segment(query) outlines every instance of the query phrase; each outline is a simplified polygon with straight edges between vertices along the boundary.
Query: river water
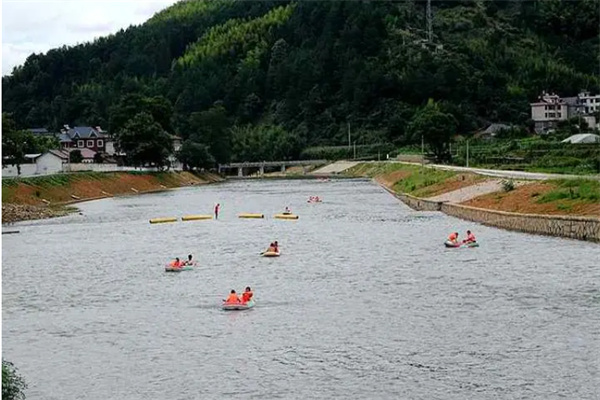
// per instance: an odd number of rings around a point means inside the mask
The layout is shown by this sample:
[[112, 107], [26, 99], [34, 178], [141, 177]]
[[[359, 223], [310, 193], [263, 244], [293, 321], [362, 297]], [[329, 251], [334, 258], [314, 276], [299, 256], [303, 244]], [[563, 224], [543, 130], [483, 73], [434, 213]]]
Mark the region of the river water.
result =
[[[28, 383], [27, 399], [343, 399], [351, 397], [366, 399], [599, 399], [600, 365], [600, 246], [591, 243], [510, 232], [482, 226], [435, 213], [414, 212], [370, 181], [243, 181], [81, 203], [82, 214], [51, 220], [16, 224], [21, 234], [2, 236], [3, 357], [15, 363]], [[257, 304], [253, 310], [224, 313], [218, 305], [232, 287], [241, 291], [247, 284], [253, 287]], [[211, 212], [216, 201], [223, 206], [219, 220], [150, 225], [149, 218]], [[441, 245], [449, 231], [471, 228], [482, 245], [474, 249], [446, 249]], [[177, 274], [164, 273], [164, 264], [176, 256], [183, 257], [192, 252], [202, 267]], [[279, 240], [282, 256], [272, 259], [258, 256], [272, 240]], [[297, 222], [271, 219], [287, 205], [301, 217]], [[265, 213], [265, 220], [242, 220], [235, 217], [238, 212]], [[306, 204], [309, 195], [321, 195], [323, 204]]]

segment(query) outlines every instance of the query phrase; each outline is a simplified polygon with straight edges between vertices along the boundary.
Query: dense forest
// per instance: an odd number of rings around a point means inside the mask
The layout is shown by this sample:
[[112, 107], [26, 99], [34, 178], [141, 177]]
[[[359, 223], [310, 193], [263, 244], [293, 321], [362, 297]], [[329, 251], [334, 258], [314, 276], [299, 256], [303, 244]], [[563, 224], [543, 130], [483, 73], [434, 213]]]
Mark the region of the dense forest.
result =
[[[600, 0], [470, 0], [432, 1], [432, 37], [427, 36], [427, 1], [286, 1], [188, 0], [161, 11], [145, 23], [86, 44], [50, 50], [47, 54], [33, 54], [9, 76], [3, 77], [3, 108], [19, 128], [44, 127], [57, 130], [65, 124], [101, 126], [132, 144], [152, 138], [164, 142], [164, 133], [177, 134], [186, 139], [180, 157], [190, 165], [203, 166], [214, 162], [297, 158], [306, 147], [346, 145], [350, 129], [352, 141], [360, 145], [387, 143], [401, 145], [420, 142], [422, 134], [433, 152], [442, 156], [448, 137], [456, 133], [467, 135], [493, 121], [528, 126], [530, 115], [529, 103], [545, 89], [570, 97], [583, 88], [596, 93], [600, 88]], [[149, 131], [137, 134], [145, 125]]]

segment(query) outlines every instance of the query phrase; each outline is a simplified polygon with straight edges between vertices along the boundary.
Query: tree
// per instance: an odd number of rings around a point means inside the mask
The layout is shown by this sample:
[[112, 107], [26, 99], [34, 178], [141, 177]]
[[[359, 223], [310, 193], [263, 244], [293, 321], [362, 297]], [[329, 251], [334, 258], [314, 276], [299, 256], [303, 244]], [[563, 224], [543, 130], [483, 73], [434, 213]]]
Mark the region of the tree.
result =
[[215, 159], [210, 153], [208, 148], [205, 144], [194, 142], [188, 139], [184, 142], [177, 158], [184, 164], [188, 166], [191, 169], [209, 168], [213, 167], [215, 163]]
[[25, 399], [24, 391], [27, 387], [27, 385], [21, 376], [17, 374], [17, 370], [12, 363], [4, 360], [2, 360], [2, 399], [11, 400], [18, 400]]
[[102, 154], [100, 153], [95, 153], [93, 161], [95, 161], [93, 162], [99, 164], [103, 163], [104, 160]]
[[69, 160], [72, 163], [81, 163], [83, 160], [83, 156], [80, 150], [77, 149], [75, 150], [70, 151]]
[[231, 158], [231, 143], [230, 122], [226, 110], [223, 105], [218, 102], [215, 105], [206, 111], [193, 113], [190, 118], [190, 128], [193, 132], [189, 135], [193, 142], [201, 143], [205, 143], [209, 146], [210, 152], [218, 163], [227, 163]]
[[409, 125], [408, 130], [415, 141], [422, 137], [427, 144], [438, 161], [447, 161], [450, 159], [449, 144], [453, 135], [455, 134], [458, 123], [452, 114], [442, 112], [438, 104], [430, 99], [426, 105], [416, 112]]
[[141, 112], [136, 115], [124, 125], [123, 129], [115, 134], [119, 150], [125, 152], [127, 160], [133, 165], [138, 166], [143, 166], [149, 164], [161, 168], [168, 165], [168, 157], [172, 153], [173, 147], [171, 136], [155, 121], [151, 114], [145, 112]]
[[169, 100], [162, 96], [147, 97], [137, 93], [124, 95], [116, 105], [110, 109], [110, 120], [109, 127], [110, 131], [115, 132], [122, 130], [126, 123], [130, 120], [137, 114], [144, 112], [152, 115], [153, 119], [167, 132], [172, 132], [171, 119], [173, 112], [173, 108]]
[[10, 115], [2, 112], [2, 165], [10, 164], [17, 167], [17, 172], [19, 176], [21, 172], [20, 165], [25, 162], [26, 146], [27, 143], [26, 132], [17, 130], [15, 124]]

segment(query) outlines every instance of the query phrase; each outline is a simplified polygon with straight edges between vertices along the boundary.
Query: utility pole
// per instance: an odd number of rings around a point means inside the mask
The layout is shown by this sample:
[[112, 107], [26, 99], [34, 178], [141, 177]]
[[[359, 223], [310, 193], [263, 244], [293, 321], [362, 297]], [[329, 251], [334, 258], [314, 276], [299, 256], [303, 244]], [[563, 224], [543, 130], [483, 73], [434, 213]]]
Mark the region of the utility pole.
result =
[[422, 134], [421, 139], [422, 139], [421, 142], [421, 149], [422, 161], [421, 163], [423, 168], [424, 164], [424, 137]]
[[351, 147], [351, 137], [350, 124], [351, 123], [347, 122], [348, 132], [348, 147], [349, 151]]
[[427, 0], [427, 11], [426, 9], [427, 16], [426, 14], [427, 22], [427, 29], [426, 27], [427, 33], [427, 38], [429, 43], [433, 43], [432, 19], [431, 0]]
[[469, 141], [467, 138], [466, 145], [466, 166], [468, 169], [469, 165]]
[[354, 143], [354, 159], [356, 159], [356, 140]]

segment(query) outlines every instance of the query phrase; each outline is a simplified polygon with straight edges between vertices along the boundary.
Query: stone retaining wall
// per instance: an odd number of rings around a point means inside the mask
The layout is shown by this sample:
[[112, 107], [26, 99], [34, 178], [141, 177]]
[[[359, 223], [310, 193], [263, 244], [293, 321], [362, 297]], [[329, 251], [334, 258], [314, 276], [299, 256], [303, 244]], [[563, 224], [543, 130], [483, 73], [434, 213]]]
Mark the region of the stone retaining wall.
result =
[[443, 202], [433, 201], [428, 200], [402, 193], [397, 193], [392, 190], [384, 185], [380, 184], [381, 187], [404, 203], [411, 208], [417, 211], [441, 211], [441, 209]]
[[433, 201], [416, 197], [406, 194], [395, 194], [396, 197], [411, 208], [418, 211], [441, 211], [443, 206], [444, 202], [437, 201]]
[[386, 187], [382, 187], [411, 208], [418, 211], [441, 211], [448, 215], [494, 227], [510, 230], [553, 236], [564, 237], [600, 243], [600, 218], [588, 217], [542, 215], [534, 214], [524, 214], [477, 208], [445, 202], [432, 201], [405, 194], [399, 194]]
[[586, 217], [541, 215], [533, 214], [524, 214], [491, 210], [472, 207], [449, 203], [444, 203], [441, 208], [442, 212], [455, 217], [480, 223], [486, 225], [510, 230], [561, 237], [565, 237], [596, 242], [600, 242], [600, 218]]

